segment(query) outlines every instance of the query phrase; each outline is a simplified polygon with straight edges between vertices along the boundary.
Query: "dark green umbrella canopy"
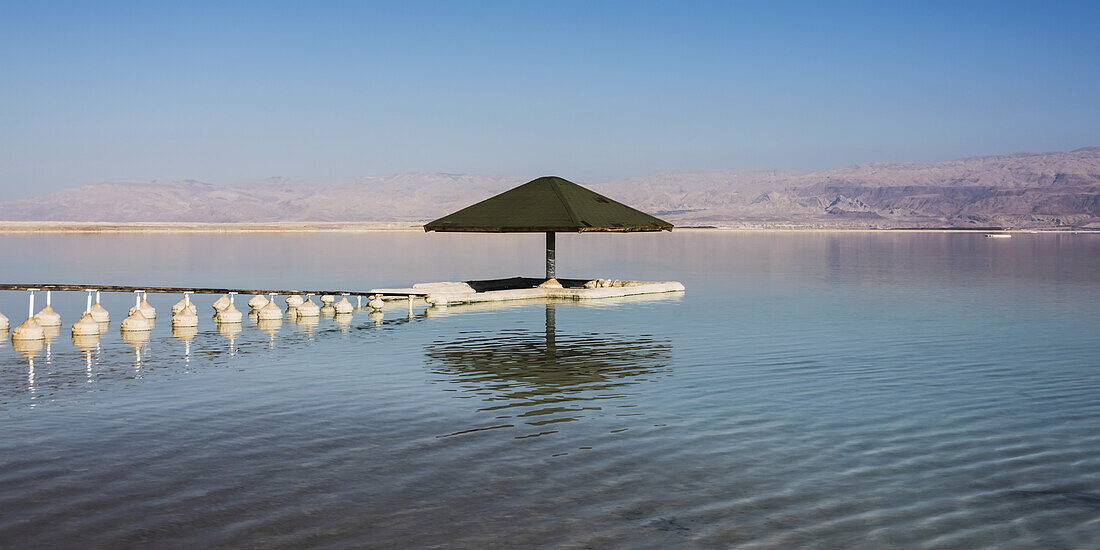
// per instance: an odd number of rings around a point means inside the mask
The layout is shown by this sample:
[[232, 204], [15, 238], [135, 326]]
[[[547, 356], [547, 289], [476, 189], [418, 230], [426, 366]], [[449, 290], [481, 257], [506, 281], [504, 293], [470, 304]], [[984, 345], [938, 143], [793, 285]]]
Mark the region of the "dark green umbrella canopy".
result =
[[549, 176], [539, 178], [424, 225], [425, 231], [455, 232], [573, 232], [606, 231], [631, 232], [673, 230], [672, 224], [608, 198], [560, 177]]

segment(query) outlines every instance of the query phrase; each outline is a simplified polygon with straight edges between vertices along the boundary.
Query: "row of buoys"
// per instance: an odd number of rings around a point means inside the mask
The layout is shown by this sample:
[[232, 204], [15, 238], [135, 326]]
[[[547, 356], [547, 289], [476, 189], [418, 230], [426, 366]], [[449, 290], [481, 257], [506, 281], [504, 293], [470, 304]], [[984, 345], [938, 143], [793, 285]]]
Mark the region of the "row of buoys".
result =
[[[61, 317], [52, 307], [52, 291], [46, 290], [46, 306], [36, 314], [34, 311], [35, 292], [40, 289], [29, 289], [28, 319], [12, 331], [12, 340], [45, 340], [44, 327], [57, 327], [61, 325]], [[109, 312], [100, 304], [100, 290], [87, 289], [87, 304], [81, 318], [72, 325], [72, 335], [81, 337], [97, 335], [105, 331], [110, 319]], [[155, 326], [156, 310], [147, 300], [147, 291], [135, 291], [135, 304], [120, 325], [120, 331], [134, 333], [151, 331]], [[185, 292], [184, 297], [171, 308], [173, 327], [194, 327], [198, 325], [197, 308], [190, 300], [190, 292]], [[220, 324], [242, 323], [243, 315], [235, 306], [234, 299], [235, 293], [221, 295], [212, 306], [215, 311], [214, 319]], [[319, 317], [323, 309], [311, 300], [312, 294], [287, 296], [287, 314], [304, 318]], [[282, 319], [283, 311], [275, 301], [275, 294], [271, 294], [269, 298], [262, 295], [255, 296], [247, 302], [258, 320]], [[339, 301], [332, 295], [321, 295], [320, 300], [324, 308], [334, 314], [349, 314], [362, 306], [362, 296], [357, 296], [357, 305], [353, 306], [345, 293]], [[382, 294], [370, 295], [368, 306], [377, 311], [384, 307]], [[5, 331], [10, 327], [8, 317], [0, 314], [0, 329]], [[94, 291], [95, 295], [94, 304], [91, 297]]]
[[[357, 307], [352, 305], [345, 293], [339, 301], [332, 295], [323, 295], [319, 297], [323, 306], [319, 306], [312, 301], [312, 294], [303, 295], [291, 295], [286, 298], [287, 314], [299, 317], [317, 317], [321, 315], [323, 308], [331, 308], [333, 314], [351, 314]], [[255, 295], [248, 303], [259, 319], [273, 319], [282, 317], [283, 312], [275, 302], [274, 295], [269, 299], [261, 295]], [[381, 309], [383, 304], [379, 296], [372, 296], [373, 301], [368, 304], [375, 309]], [[362, 298], [361, 295], [358, 299], [358, 307], [362, 306]]]

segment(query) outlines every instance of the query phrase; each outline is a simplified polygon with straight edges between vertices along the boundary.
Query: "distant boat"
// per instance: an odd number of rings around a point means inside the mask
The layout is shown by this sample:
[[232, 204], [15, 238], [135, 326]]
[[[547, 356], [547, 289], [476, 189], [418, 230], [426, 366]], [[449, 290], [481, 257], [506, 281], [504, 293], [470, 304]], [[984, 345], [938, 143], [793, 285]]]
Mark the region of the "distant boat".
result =
[[989, 234], [985, 234], [986, 239], [987, 238], [1011, 238], [1012, 234], [1002, 233], [997, 233], [995, 234], [991, 233]]

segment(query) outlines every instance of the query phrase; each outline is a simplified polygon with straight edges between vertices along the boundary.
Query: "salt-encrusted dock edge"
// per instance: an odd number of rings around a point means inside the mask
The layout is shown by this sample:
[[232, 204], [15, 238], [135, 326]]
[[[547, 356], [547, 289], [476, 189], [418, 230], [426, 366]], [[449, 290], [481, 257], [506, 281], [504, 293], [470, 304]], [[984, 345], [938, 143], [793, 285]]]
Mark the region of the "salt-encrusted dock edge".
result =
[[685, 290], [684, 285], [678, 282], [630, 282], [623, 286], [595, 288], [572, 288], [544, 287], [498, 290], [480, 292], [462, 291], [450, 285], [431, 288], [434, 284], [417, 285], [413, 286], [429, 291], [425, 299], [429, 304], [441, 306], [451, 304], [506, 301], [545, 298], [580, 300], [621, 297], [626, 296], [672, 292], [681, 292]]

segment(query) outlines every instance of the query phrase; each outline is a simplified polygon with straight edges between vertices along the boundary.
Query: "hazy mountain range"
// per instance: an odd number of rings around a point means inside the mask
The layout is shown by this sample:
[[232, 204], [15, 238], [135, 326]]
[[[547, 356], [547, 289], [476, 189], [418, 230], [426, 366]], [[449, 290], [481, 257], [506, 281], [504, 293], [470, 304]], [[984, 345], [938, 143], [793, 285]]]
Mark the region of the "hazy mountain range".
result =
[[[937, 227], [1100, 228], [1100, 146], [1066, 152], [1024, 153], [963, 159], [937, 163], [878, 163], [804, 173], [763, 170], [668, 173], [588, 185], [591, 189], [683, 226], [756, 227]], [[0, 204], [0, 220], [15, 221], [183, 222], [369, 221], [414, 223], [434, 219], [540, 175], [495, 176], [413, 173], [325, 182], [302, 181], [274, 178], [243, 185], [221, 186], [192, 181], [90, 184], [35, 198]]]

